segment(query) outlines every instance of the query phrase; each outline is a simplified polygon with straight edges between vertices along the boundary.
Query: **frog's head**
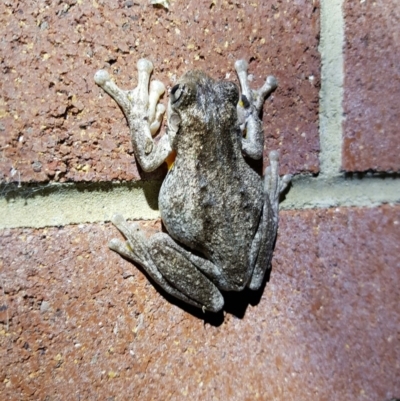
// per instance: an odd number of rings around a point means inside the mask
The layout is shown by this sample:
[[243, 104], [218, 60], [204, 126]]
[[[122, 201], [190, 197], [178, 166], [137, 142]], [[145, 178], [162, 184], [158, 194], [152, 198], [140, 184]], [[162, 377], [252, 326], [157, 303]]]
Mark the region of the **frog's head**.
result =
[[214, 134], [222, 130], [231, 128], [232, 124], [236, 124], [237, 116], [236, 108], [239, 98], [239, 92], [238, 88], [234, 83], [226, 81], [216, 81], [203, 72], [197, 70], [190, 71], [183, 75], [176, 85], [171, 89], [168, 107], [168, 130], [172, 146], [176, 138], [182, 133], [186, 136], [193, 136], [197, 134], [203, 136], [209, 133]]

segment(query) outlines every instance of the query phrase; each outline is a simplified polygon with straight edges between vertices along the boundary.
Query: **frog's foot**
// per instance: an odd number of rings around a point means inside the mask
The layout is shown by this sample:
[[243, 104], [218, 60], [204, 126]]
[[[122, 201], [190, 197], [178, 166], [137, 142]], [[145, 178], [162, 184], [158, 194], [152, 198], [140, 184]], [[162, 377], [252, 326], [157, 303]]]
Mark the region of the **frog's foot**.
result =
[[136, 88], [132, 90], [122, 90], [112, 81], [110, 76], [107, 71], [103, 70], [97, 71], [94, 77], [95, 82], [116, 101], [122, 110], [127, 120], [130, 130], [134, 153], [144, 171], [152, 171], [164, 162], [171, 150], [167, 136], [165, 134], [157, 144], [153, 141], [152, 136], [159, 130], [165, 110], [165, 106], [158, 103], [160, 97], [165, 91], [165, 87], [163, 83], [155, 80], [150, 83], [150, 91], [149, 88], [150, 75], [153, 69], [153, 64], [149, 61], [144, 59], [140, 59], [137, 64], [138, 72], [138, 84]]
[[156, 133], [161, 123], [163, 115], [165, 111], [165, 106], [158, 103], [160, 97], [165, 91], [165, 87], [162, 82], [155, 80], [151, 81], [149, 90], [150, 75], [153, 69], [153, 64], [148, 60], [144, 59], [140, 59], [137, 64], [138, 72], [138, 86], [133, 90], [122, 90], [112, 81], [110, 76], [106, 70], [98, 70], [94, 77], [95, 82], [114, 99], [121, 108], [129, 122], [136, 115], [140, 115], [136, 117], [146, 117], [147, 123], [153, 136]]
[[141, 265], [146, 264], [150, 257], [147, 251], [146, 243], [147, 239], [137, 223], [128, 224], [122, 215], [117, 214], [112, 217], [111, 221], [125, 237], [127, 241], [122, 241], [115, 238], [109, 242], [109, 248], [117, 252], [121, 255]]
[[248, 63], [244, 60], [238, 60], [235, 64], [235, 68], [237, 72], [241, 88], [242, 93], [247, 99], [255, 108], [258, 114], [260, 113], [266, 97], [268, 95], [277, 88], [278, 83], [275, 77], [271, 75], [267, 77], [265, 82], [263, 86], [256, 90], [250, 88], [248, 78]]
[[254, 159], [259, 159], [262, 157], [264, 137], [263, 136], [262, 123], [259, 117], [265, 98], [269, 94], [277, 87], [277, 82], [274, 76], [268, 76], [263, 86], [256, 90], [251, 89], [249, 85], [247, 72], [248, 66], [247, 62], [243, 60], [237, 60], [235, 66], [239, 80], [242, 94], [241, 99], [238, 104], [237, 109], [240, 126], [244, 135], [242, 142], [242, 151], [248, 156]]
[[177, 244], [166, 234], [160, 232], [147, 239], [143, 232], [136, 223], [128, 224], [121, 215], [115, 215], [112, 219], [113, 223], [125, 237], [127, 241], [121, 241], [117, 239], [112, 239], [109, 244], [110, 248], [128, 259], [140, 264], [151, 278], [167, 292], [175, 297], [204, 310], [216, 312], [222, 309], [224, 302], [223, 298], [217, 287], [204, 275], [198, 269], [191, 259], [195, 260], [199, 264], [211, 264], [207, 261], [201, 261], [199, 257], [192, 255]]

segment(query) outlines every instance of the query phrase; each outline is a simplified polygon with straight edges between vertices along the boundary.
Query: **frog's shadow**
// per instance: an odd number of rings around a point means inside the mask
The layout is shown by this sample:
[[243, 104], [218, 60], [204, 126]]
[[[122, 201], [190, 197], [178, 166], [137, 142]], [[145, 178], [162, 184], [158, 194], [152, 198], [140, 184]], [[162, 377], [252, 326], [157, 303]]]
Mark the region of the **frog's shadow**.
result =
[[262, 286], [258, 290], [254, 291], [247, 288], [239, 292], [232, 291], [228, 292], [221, 291], [225, 301], [224, 307], [222, 311], [215, 313], [207, 311], [203, 312], [202, 310], [172, 296], [155, 283], [149, 277], [149, 279], [160, 294], [169, 302], [179, 307], [197, 318], [202, 319], [204, 322], [217, 327], [223, 324], [225, 312], [233, 315], [237, 318], [242, 319], [244, 316], [249, 305], [256, 306], [260, 301], [267, 283], [270, 278], [271, 268], [266, 272]]

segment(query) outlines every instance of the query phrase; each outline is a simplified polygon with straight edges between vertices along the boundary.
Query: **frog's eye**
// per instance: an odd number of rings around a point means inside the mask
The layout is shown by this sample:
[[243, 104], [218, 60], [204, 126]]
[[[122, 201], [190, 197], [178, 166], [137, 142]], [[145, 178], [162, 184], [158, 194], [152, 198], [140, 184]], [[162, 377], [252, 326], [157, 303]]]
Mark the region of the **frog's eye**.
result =
[[177, 84], [172, 88], [170, 93], [171, 103], [175, 103], [181, 98], [183, 94], [185, 89], [185, 85], [179, 84]]

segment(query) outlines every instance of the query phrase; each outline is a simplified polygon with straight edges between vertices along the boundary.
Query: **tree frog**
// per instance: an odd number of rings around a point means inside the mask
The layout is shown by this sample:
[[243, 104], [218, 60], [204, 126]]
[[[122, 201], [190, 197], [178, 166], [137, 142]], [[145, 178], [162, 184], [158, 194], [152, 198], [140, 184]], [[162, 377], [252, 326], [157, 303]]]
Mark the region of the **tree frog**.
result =
[[113, 216], [112, 222], [127, 240], [112, 239], [108, 245], [111, 249], [142, 266], [152, 279], [170, 294], [190, 304], [208, 311], [217, 312], [224, 308], [224, 299], [220, 291], [240, 291], [247, 287], [255, 291], [262, 285], [265, 273], [269, 268], [278, 226], [279, 195], [287, 186], [292, 178], [288, 175], [280, 177], [278, 173], [278, 152], [269, 152], [269, 165], [262, 176], [249, 164], [248, 159], [262, 159], [264, 139], [260, 114], [266, 96], [276, 88], [277, 82], [273, 76], [267, 77], [265, 84], [258, 90], [250, 89], [247, 73], [248, 65], [243, 59], [234, 63], [242, 91], [232, 82], [214, 80], [204, 72], [196, 70], [185, 73], [170, 91], [167, 114], [167, 130], [156, 143], [153, 139], [161, 124], [165, 107], [158, 102], [166, 87], [159, 81], [149, 81], [153, 66], [149, 60], [141, 59], [137, 62], [138, 84], [134, 90], [121, 90], [104, 70], [97, 71], [94, 78], [96, 83], [118, 103], [128, 121], [134, 153], [143, 171], [152, 171], [166, 161], [170, 167], [159, 192], [159, 207], [162, 221], [168, 233], [161, 232], [147, 238], [136, 223], [129, 223], [120, 215]]

